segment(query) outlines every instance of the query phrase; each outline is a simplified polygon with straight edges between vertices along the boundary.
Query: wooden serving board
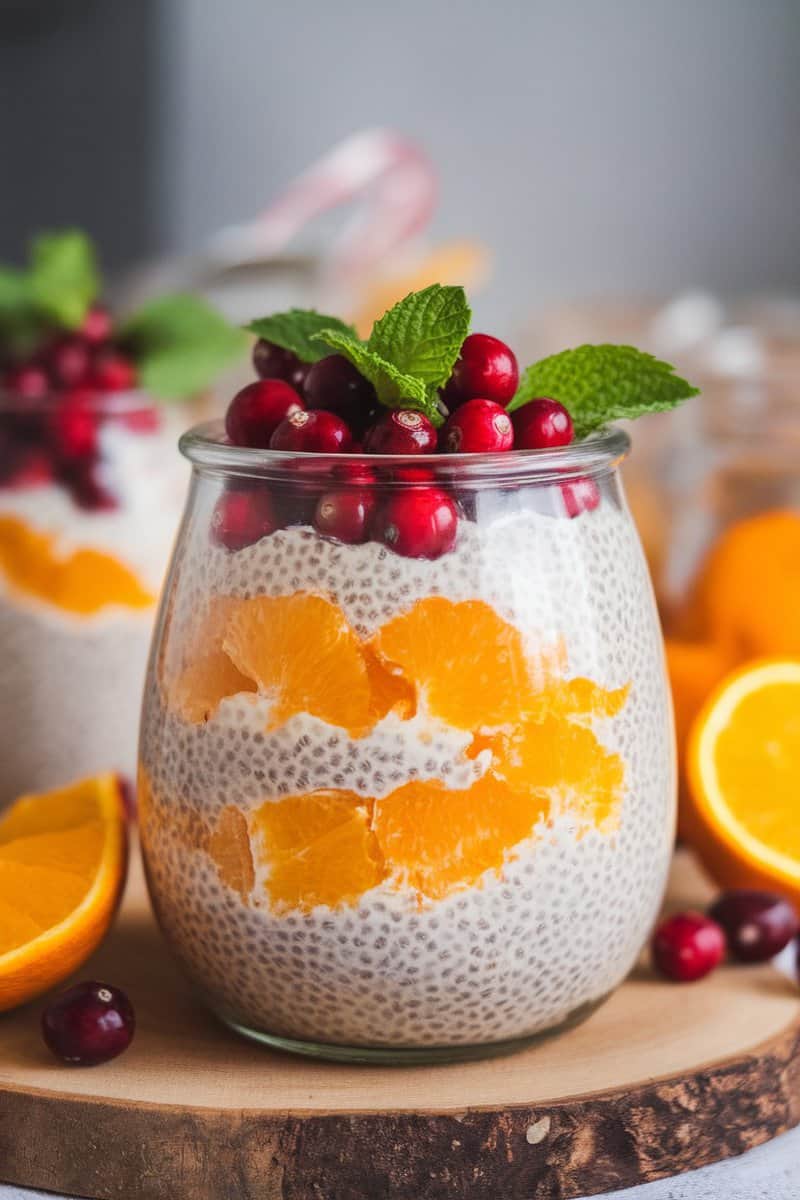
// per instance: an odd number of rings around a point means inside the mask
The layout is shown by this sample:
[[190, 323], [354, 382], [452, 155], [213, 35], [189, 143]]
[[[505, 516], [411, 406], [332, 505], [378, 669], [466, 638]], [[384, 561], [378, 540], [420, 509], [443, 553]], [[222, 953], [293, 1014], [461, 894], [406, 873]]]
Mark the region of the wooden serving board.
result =
[[[91, 1069], [65, 1068], [49, 1057], [39, 1038], [37, 1003], [0, 1018], [0, 1179], [90, 1197], [132, 1200], [507, 1200], [548, 1200], [593, 1194], [679, 1172], [739, 1153], [800, 1122], [800, 989], [771, 968], [725, 968], [700, 984], [681, 986], [658, 981], [644, 966], [584, 1025], [507, 1058], [447, 1066], [403, 1068], [325, 1064], [270, 1052], [229, 1033], [199, 1006], [175, 969], [151, 918], [137, 860], [118, 925], [80, 977], [105, 980], [126, 988], [138, 1013], [138, 1030], [130, 1051], [109, 1064]], [[704, 903], [709, 890], [689, 860], [678, 856], [670, 892], [673, 904]]]

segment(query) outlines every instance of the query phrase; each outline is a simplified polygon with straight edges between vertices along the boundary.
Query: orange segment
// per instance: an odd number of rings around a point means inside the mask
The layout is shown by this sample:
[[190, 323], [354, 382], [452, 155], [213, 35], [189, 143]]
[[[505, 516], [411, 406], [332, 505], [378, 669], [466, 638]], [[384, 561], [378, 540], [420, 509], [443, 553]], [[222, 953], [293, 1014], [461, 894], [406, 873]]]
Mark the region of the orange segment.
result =
[[690, 604], [711, 640], [727, 643], [741, 658], [748, 656], [800, 653], [800, 513], [778, 510], [760, 514], [737, 523], [726, 530], [711, 551], [701, 571]]
[[248, 825], [245, 815], [233, 806], [228, 806], [222, 811], [216, 828], [207, 841], [207, 852], [214, 861], [221, 881], [234, 890], [246, 901], [254, 886], [255, 878]]
[[620, 756], [606, 750], [591, 730], [552, 713], [538, 721], [525, 721], [509, 732], [496, 735], [494, 741], [496, 773], [513, 789], [523, 794], [533, 789], [538, 793], [543, 791], [550, 797], [553, 813], [571, 812], [604, 831], [615, 827], [624, 791], [624, 763]]
[[20, 518], [3, 515], [0, 519], [0, 570], [12, 589], [80, 616], [94, 615], [107, 607], [116, 605], [137, 609], [150, 608], [155, 602], [156, 596], [141, 585], [134, 572], [110, 554], [91, 549], [83, 549], [67, 552], [60, 551], [56, 536], [32, 529]]
[[310, 910], [318, 905], [336, 906], [356, 902], [363, 893], [380, 883], [384, 872], [376, 839], [370, 829], [367, 802], [353, 793], [331, 790], [264, 803], [252, 819], [253, 827], [259, 836], [262, 860], [269, 864], [269, 873], [265, 886], [274, 907]]
[[688, 765], [697, 834], [695, 843], [709, 871], [725, 886], [756, 885], [785, 891], [800, 903], [800, 675], [800, 659], [770, 659], [751, 664], [727, 677], [713, 694], [694, 725], [690, 736]]
[[297, 593], [291, 596], [273, 597], [262, 596], [239, 602], [229, 617], [223, 647], [238, 670], [256, 682], [273, 700], [270, 728], [276, 728], [296, 713], [305, 712], [331, 724], [343, 727], [355, 737], [366, 733], [383, 714], [375, 704], [372, 682], [361, 644], [338, 607], [323, 597], [307, 593]]
[[186, 721], [201, 723], [211, 718], [224, 698], [243, 692], [256, 692], [255, 682], [239, 671], [222, 647], [228, 621], [238, 602], [227, 597], [213, 597], [207, 610], [194, 624], [188, 635], [182, 637], [176, 629], [169, 629], [165, 641], [165, 652], [160, 667], [160, 678], [166, 693], [168, 706]]
[[435, 716], [460, 729], [474, 730], [482, 726], [499, 725], [519, 718], [529, 686], [532, 667], [528, 660], [520, 633], [483, 601], [456, 602], [440, 597], [429, 597], [418, 602], [406, 613], [390, 621], [377, 632], [371, 644], [378, 657], [390, 668], [416, 683], [429, 711]]
[[124, 882], [127, 848], [125, 819], [116, 777], [109, 775], [89, 779], [57, 791], [21, 798], [0, 820], [0, 1011], [16, 1006], [63, 980], [90, 955], [109, 927]]
[[386, 865], [386, 875], [396, 887], [412, 887], [428, 899], [440, 899], [455, 890], [474, 885], [487, 870], [499, 870], [514, 846], [531, 835], [534, 825], [548, 811], [546, 798], [532, 791], [522, 797], [496, 778], [485, 776], [465, 791], [449, 790], [436, 781], [408, 783], [374, 805], [374, 831]]

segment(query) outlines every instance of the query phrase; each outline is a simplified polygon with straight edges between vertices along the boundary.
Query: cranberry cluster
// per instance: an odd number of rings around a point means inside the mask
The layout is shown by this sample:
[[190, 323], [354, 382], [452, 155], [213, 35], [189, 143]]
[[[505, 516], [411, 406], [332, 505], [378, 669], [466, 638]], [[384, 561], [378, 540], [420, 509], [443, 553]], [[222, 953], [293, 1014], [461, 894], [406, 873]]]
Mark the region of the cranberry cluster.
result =
[[[676, 914], [662, 922], [654, 932], [651, 948], [654, 965], [667, 978], [681, 982], [690, 982], [704, 977], [721, 963], [727, 952], [732, 958], [745, 963], [765, 962], [781, 952], [798, 933], [800, 922], [794, 906], [786, 900], [772, 893], [748, 889], [735, 889], [723, 893], [710, 907], [706, 915], [693, 910]], [[798, 943], [798, 964], [800, 968], [800, 943]]]
[[149, 407], [117, 413], [102, 400], [110, 394], [131, 390], [137, 383], [136, 365], [115, 343], [112, 317], [104, 307], [91, 307], [79, 331], [53, 334], [27, 360], [10, 362], [0, 372], [0, 487], [24, 487], [56, 480], [67, 488], [78, 506], [96, 510], [116, 507], [116, 501], [99, 479], [99, 428], [101, 420], [115, 418], [143, 433], [157, 426], [157, 414]]
[[[285, 451], [333, 454], [344, 452], [374, 456], [504, 452], [513, 449], [544, 449], [566, 446], [574, 439], [570, 414], [558, 401], [545, 397], [534, 399], [511, 415], [505, 409], [517, 391], [519, 376], [517, 359], [505, 342], [480, 332], [467, 337], [439, 400], [446, 419], [438, 432], [427, 416], [411, 408], [380, 406], [373, 385], [342, 355], [332, 354], [313, 364], [302, 363], [295, 354], [261, 338], [254, 348], [253, 361], [259, 380], [244, 387], [230, 402], [225, 421], [227, 437], [233, 445]], [[317, 499], [309, 518], [319, 533], [350, 544], [373, 540], [409, 557], [437, 558], [454, 544], [459, 513], [456, 503], [425, 468], [397, 468], [391, 477], [420, 485], [378, 499], [371, 487], [378, 475], [365, 461], [340, 474], [345, 487], [333, 487]], [[241, 483], [223, 494], [214, 513], [213, 537], [227, 549], [238, 550], [285, 524], [278, 499]], [[564, 509], [569, 517], [597, 507], [601, 496], [594, 481], [583, 477], [561, 484]]]

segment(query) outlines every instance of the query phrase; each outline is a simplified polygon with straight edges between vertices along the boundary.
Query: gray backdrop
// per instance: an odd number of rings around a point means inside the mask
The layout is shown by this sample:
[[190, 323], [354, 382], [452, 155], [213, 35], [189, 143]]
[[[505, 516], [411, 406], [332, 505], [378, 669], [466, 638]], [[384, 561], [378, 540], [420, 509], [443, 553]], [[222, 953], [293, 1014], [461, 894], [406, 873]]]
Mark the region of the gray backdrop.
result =
[[24, 233], [37, 224], [84, 220], [97, 233], [111, 262], [125, 264], [144, 252], [171, 247], [186, 250], [219, 225], [250, 215], [289, 178], [336, 139], [361, 126], [389, 123], [421, 139], [441, 168], [443, 197], [435, 228], [441, 236], [477, 236], [495, 249], [495, 280], [484, 302], [500, 322], [543, 298], [627, 292], [660, 294], [697, 282], [728, 291], [796, 287], [800, 278], [800, 3], [796, 0], [396, 0], [279, 0], [0, 0], [0, 254], [14, 254]]

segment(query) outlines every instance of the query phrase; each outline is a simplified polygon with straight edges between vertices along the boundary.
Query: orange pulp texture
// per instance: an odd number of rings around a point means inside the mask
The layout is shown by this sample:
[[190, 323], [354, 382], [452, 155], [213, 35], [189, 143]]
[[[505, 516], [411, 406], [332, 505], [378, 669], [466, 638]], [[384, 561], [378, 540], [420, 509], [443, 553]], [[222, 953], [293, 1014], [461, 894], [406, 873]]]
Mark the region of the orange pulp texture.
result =
[[800, 905], [800, 830], [798, 792], [800, 780], [800, 661], [796, 659], [768, 659], [755, 661], [731, 675], [714, 691], [693, 728], [689, 748], [689, 771], [695, 823], [694, 843], [711, 875], [723, 886], [752, 886], [785, 893]]
[[103, 937], [113, 917], [124, 881], [127, 852], [125, 819], [117, 779], [108, 774], [50, 792], [21, 798], [0, 819], [0, 1012], [36, 996], [64, 979], [88, 957]]

